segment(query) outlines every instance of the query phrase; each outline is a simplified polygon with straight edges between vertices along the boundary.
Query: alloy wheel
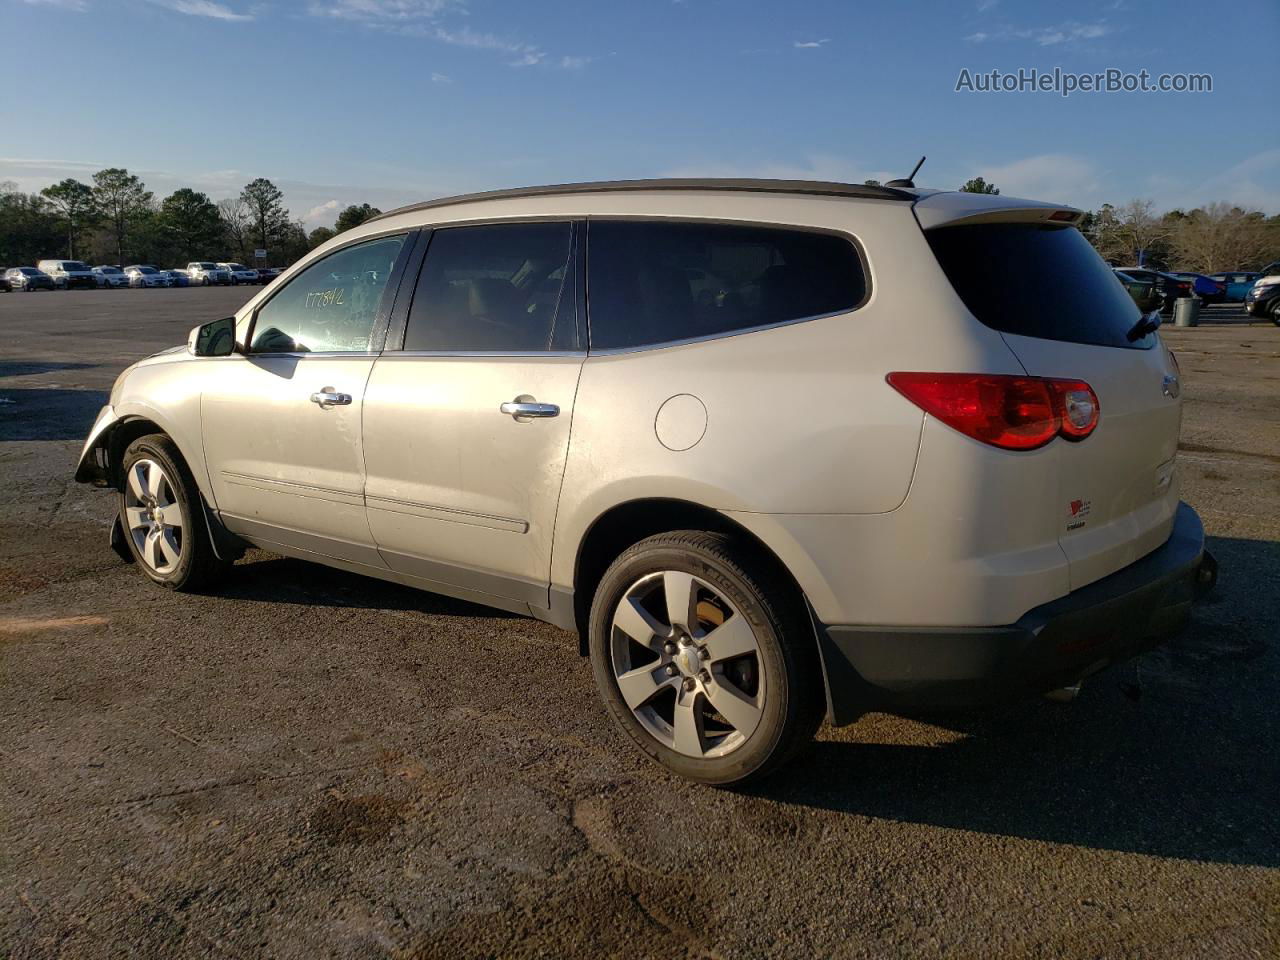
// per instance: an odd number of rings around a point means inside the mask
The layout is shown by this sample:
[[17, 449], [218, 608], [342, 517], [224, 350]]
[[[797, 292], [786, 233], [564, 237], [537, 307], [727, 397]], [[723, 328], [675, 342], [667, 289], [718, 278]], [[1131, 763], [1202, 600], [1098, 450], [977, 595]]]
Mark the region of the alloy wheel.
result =
[[687, 572], [670, 570], [644, 575], [625, 592], [614, 611], [609, 645], [610, 662], [621, 696], [642, 727], [662, 744], [688, 757], [703, 758], [722, 757], [746, 743], [761, 721], [766, 689], [758, 638], [750, 622], [720, 589]]
[[183, 515], [171, 481], [160, 464], [151, 459], [140, 459], [129, 466], [124, 495], [126, 525], [139, 557], [154, 573], [165, 574], [173, 572], [181, 561], [185, 538]]

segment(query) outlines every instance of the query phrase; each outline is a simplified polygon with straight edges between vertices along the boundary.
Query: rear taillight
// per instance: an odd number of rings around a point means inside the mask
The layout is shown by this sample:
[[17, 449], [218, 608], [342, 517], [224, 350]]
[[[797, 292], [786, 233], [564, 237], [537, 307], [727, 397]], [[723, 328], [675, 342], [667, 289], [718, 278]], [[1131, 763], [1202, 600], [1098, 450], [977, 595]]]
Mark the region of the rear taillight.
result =
[[1091, 387], [1083, 381], [1006, 375], [950, 373], [894, 372], [885, 377], [889, 384], [926, 412], [959, 431], [982, 442], [1005, 449], [1028, 450], [1043, 446], [1058, 436], [1074, 441], [1087, 437], [1097, 427], [1100, 411], [1098, 399]]

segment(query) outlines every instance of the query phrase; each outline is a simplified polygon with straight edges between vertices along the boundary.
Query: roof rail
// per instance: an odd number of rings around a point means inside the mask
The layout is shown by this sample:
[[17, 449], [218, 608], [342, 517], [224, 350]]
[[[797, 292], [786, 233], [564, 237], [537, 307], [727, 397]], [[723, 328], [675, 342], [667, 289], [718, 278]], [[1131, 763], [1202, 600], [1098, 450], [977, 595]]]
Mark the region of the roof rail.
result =
[[890, 187], [821, 181], [770, 179], [704, 178], [664, 178], [570, 183], [487, 191], [431, 200], [408, 205], [383, 213], [370, 220], [379, 220], [406, 213], [477, 201], [528, 197], [615, 192], [661, 191], [725, 191], [792, 194], [903, 201], [916, 201], [918, 194]]

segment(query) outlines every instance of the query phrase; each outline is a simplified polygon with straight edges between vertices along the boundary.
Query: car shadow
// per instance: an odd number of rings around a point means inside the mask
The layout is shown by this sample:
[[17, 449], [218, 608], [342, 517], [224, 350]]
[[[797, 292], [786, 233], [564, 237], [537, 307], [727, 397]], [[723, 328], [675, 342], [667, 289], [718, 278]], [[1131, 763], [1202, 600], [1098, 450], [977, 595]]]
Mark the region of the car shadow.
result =
[[46, 373], [90, 369], [100, 366], [98, 364], [78, 362], [25, 361], [0, 361], [0, 378], [42, 375]]
[[253, 550], [230, 570], [228, 576], [212, 590], [217, 596], [244, 601], [381, 610], [413, 611], [428, 615], [494, 619], [518, 619], [521, 615], [314, 563]]
[[[951, 829], [1189, 860], [1280, 867], [1280, 700], [1276, 698], [1277, 647], [1272, 641], [1280, 608], [1280, 582], [1260, 583], [1252, 571], [1280, 569], [1280, 543], [1211, 537], [1208, 543], [1223, 569], [1215, 599], [1198, 607], [1189, 628], [1144, 657], [1087, 680], [1078, 700], [1066, 706], [1039, 700], [990, 711], [921, 717], [913, 735], [921, 744], [850, 742], [859, 728], [832, 732], [794, 767], [749, 792], [784, 803]], [[874, 714], [862, 721], [874, 737]], [[895, 740], [902, 733], [900, 721], [894, 723]]]
[[49, 389], [31, 388], [9, 389], [0, 384], [0, 442], [22, 441], [85, 440], [100, 408], [108, 402], [108, 392], [99, 390]]

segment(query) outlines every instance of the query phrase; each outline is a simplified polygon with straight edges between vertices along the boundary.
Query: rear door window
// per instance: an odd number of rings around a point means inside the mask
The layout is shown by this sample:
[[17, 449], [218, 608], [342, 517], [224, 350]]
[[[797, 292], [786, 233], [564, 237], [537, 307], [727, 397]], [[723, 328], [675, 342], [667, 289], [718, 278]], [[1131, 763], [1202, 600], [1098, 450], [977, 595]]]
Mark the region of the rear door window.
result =
[[409, 312], [404, 345], [405, 351], [448, 352], [533, 353], [578, 350], [575, 294], [567, 278], [571, 275], [572, 223], [566, 222], [496, 224], [445, 228], [433, 232]]
[[867, 295], [867, 280], [859, 252], [848, 237], [822, 232], [760, 226], [697, 222], [592, 220], [588, 229], [588, 320], [592, 350], [631, 348], [723, 334], [852, 310], [863, 303]]
[[[1115, 347], [1149, 347], [1155, 342], [1153, 333], [1131, 343], [1126, 336], [1140, 318], [1140, 311], [1117, 277], [1075, 227], [1007, 223], [950, 226], [928, 230], [925, 235], [937, 259], [958, 295], [973, 315], [986, 326], [1005, 333], [1051, 340]], [[1125, 271], [1135, 278], [1146, 279], [1150, 271]]]

